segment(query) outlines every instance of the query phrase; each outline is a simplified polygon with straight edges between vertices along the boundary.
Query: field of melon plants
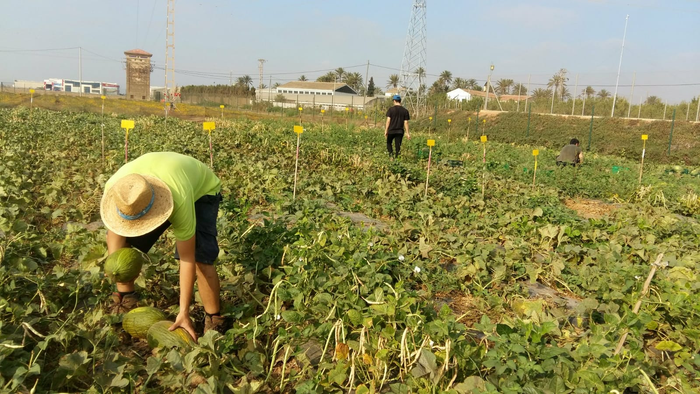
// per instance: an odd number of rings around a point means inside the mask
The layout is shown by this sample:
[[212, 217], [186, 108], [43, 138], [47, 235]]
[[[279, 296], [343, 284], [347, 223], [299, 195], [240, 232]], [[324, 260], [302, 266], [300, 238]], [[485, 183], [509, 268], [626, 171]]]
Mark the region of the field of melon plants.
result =
[[[104, 118], [106, 158], [102, 161], [100, 115], [18, 108], [0, 110], [0, 392], [269, 393], [692, 393], [700, 391], [700, 308], [696, 265], [700, 258], [700, 180], [689, 171], [671, 172], [668, 165], [647, 161], [640, 186], [637, 160], [589, 153], [582, 168], [555, 168], [553, 148], [487, 142], [486, 164], [478, 136], [433, 132], [436, 143], [426, 196], [426, 132], [417, 127], [397, 162], [387, 158], [382, 131], [354, 126], [306, 124], [301, 139], [298, 188], [293, 200], [296, 136], [289, 121], [218, 120], [213, 135], [215, 173], [222, 179], [224, 200], [217, 222], [221, 252], [217, 265], [222, 282], [223, 314], [231, 318], [234, 326], [223, 335], [209, 331], [192, 347], [155, 348], [124, 333], [120, 316], [110, 315], [108, 308], [113, 285], [104, 270], [106, 256], [105, 231], [98, 221], [103, 184], [124, 162], [124, 134], [116, 113]], [[201, 124], [169, 119], [167, 132], [161, 117], [138, 117], [129, 138], [129, 158], [153, 151], [176, 151], [209, 163], [209, 142]], [[174, 239], [167, 236], [152, 249], [137, 284], [142, 303], [160, 309], [172, 320], [178, 313], [178, 266], [172, 255]], [[540, 148], [537, 182], [533, 187], [533, 148]], [[201, 335], [203, 311], [196, 301], [192, 314]]]

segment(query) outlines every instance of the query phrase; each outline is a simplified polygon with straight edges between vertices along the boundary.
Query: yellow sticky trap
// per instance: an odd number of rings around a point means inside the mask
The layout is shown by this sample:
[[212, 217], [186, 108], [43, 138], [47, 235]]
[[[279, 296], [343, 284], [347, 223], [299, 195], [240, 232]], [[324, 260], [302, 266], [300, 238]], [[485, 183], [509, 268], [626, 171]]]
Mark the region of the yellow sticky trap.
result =
[[298, 110], [301, 111], [304, 109], [301, 107], [299, 107]]
[[294, 133], [300, 134], [303, 133], [303, 128], [304, 127], [295, 125], [294, 128]]
[[468, 121], [471, 122], [472, 120], [471, 116], [470, 118], [469, 116]]
[[33, 89], [29, 89], [30, 94], [34, 94], [35, 92], [35, 90]]
[[448, 119], [448, 123], [451, 123], [452, 120], [450, 119]]
[[226, 107], [224, 105], [220, 105], [220, 108], [223, 109]]
[[321, 111], [322, 114], [326, 112], [325, 111], [323, 108]]
[[106, 96], [102, 95], [101, 98], [103, 100], [107, 99], [106, 98]]
[[480, 138], [482, 143], [486, 143], [487, 141], [487, 136], [483, 135]]
[[483, 121], [484, 125], [486, 122], [485, 118]]
[[346, 107], [345, 110], [346, 112], [349, 111], [349, 108]]
[[429, 120], [432, 121], [433, 119], [432, 115], [430, 118], [429, 116]]
[[642, 134], [641, 139], [645, 141], [648, 140], [648, 135], [643, 135]]
[[215, 122], [203, 122], [203, 130], [207, 131], [211, 131], [215, 129]]
[[129, 130], [134, 128], [134, 121], [132, 120], [122, 120], [121, 123], [121, 128]]
[[366, 119], [369, 117], [366, 115], [363, 117]]
[[431, 147], [435, 146], [435, 140], [430, 139], [432, 140], [427, 140], [427, 146]]
[[538, 156], [539, 154], [539, 150], [535, 149], [534, 151], [533, 149], [533, 153], [532, 151], [533, 156]]

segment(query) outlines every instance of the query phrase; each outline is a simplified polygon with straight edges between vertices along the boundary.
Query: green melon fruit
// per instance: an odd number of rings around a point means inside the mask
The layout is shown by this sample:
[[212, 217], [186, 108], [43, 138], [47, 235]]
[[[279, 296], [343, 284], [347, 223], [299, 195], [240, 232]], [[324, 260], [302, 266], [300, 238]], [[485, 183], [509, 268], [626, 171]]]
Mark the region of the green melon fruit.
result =
[[188, 348], [194, 345], [195, 342], [186, 330], [180, 327], [179, 327], [173, 331], [169, 331], [169, 327], [174, 323], [170, 321], [161, 321], [151, 325], [147, 332], [147, 339], [148, 343], [152, 348], [159, 347], [165, 347], [169, 348], [173, 347], [182, 348]]
[[105, 273], [114, 281], [120, 283], [125, 283], [130, 282], [137, 278], [144, 262], [144, 258], [140, 252], [133, 248], [127, 247], [120, 249], [108, 256], [105, 265]]
[[130, 334], [133, 337], [142, 339], [146, 338], [148, 329], [155, 323], [166, 320], [166, 315], [158, 309], [153, 307], [140, 307], [132, 310], [125, 315], [122, 322], [122, 326], [126, 332]]

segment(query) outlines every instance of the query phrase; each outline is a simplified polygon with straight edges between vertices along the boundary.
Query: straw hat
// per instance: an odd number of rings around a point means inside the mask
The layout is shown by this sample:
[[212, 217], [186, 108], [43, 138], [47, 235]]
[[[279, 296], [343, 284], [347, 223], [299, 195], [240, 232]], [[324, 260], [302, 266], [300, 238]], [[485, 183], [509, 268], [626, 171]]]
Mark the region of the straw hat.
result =
[[173, 203], [172, 192], [164, 182], [154, 176], [135, 174], [129, 174], [119, 179], [104, 193], [101, 203], [100, 214], [105, 225], [110, 231], [125, 237], [134, 237], [146, 234], [152, 231], [168, 220], [173, 210]]

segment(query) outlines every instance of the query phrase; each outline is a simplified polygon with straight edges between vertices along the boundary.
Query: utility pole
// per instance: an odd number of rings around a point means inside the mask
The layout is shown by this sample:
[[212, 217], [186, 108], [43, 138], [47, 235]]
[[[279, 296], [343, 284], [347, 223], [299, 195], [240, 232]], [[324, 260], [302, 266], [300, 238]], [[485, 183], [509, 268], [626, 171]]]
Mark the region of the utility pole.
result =
[[492, 63], [490, 67], [490, 72], [488, 77], [487, 79], [486, 94], [485, 99], [485, 103], [484, 110], [487, 110], [488, 108], [488, 96], [489, 92], [490, 84], [492, 73], [495, 67]]
[[555, 97], [556, 96], [556, 92], [557, 84], [553, 84], [552, 89], [553, 89], [552, 94], [552, 99], [551, 103], [550, 114], [553, 114], [553, 109]]
[[80, 96], [81, 98], [83, 93], [82, 80], [82, 47], [79, 47], [79, 82]]
[[362, 109], [363, 111], [365, 110], [366, 100], [368, 88], [369, 80], [368, 75], [370, 62], [368, 59], [367, 63], [365, 81], [365, 90], [363, 100], [363, 105]]
[[628, 25], [629, 15], [627, 15], [626, 18], [625, 27], [623, 37], [621, 52], [620, 60], [618, 69], [617, 78], [615, 89], [613, 102], [611, 114], [611, 117], [614, 117], [614, 113], [618, 89], [622, 63], [626, 36], [627, 27]]
[[258, 59], [259, 65], [259, 85], [258, 89], [262, 94], [263, 76], [263, 64], [267, 61], [264, 59]]
[[700, 95], [698, 95], [698, 106], [697, 108], [695, 121], [698, 122], [698, 121], [700, 117]]
[[168, 105], [168, 102], [174, 102], [175, 84], [174, 70], [175, 50], [175, 35], [174, 24], [175, 0], [167, 0], [166, 39], [165, 64], [165, 87], [164, 85], [166, 109]]
[[530, 91], [530, 86], [531, 74], [529, 74], [528, 77], [528, 83], [526, 95], [525, 108], [527, 108], [528, 104], [529, 97]]
[[576, 93], [578, 89], [578, 80], [579, 74], [577, 73], [576, 77], [575, 88], [574, 93], [572, 99], [573, 97], [572, 114], [571, 112], [572, 117], [574, 115], [576, 98]]
[[633, 75], [633, 78], [631, 90], [630, 99], [628, 111], [627, 118], [630, 118], [631, 109], [634, 91], [635, 84], [636, 80], [636, 70]]
[[637, 119], [640, 119], [641, 115], [641, 111], [643, 102], [643, 96], [640, 95], [640, 100], [639, 104], [638, 115]]

